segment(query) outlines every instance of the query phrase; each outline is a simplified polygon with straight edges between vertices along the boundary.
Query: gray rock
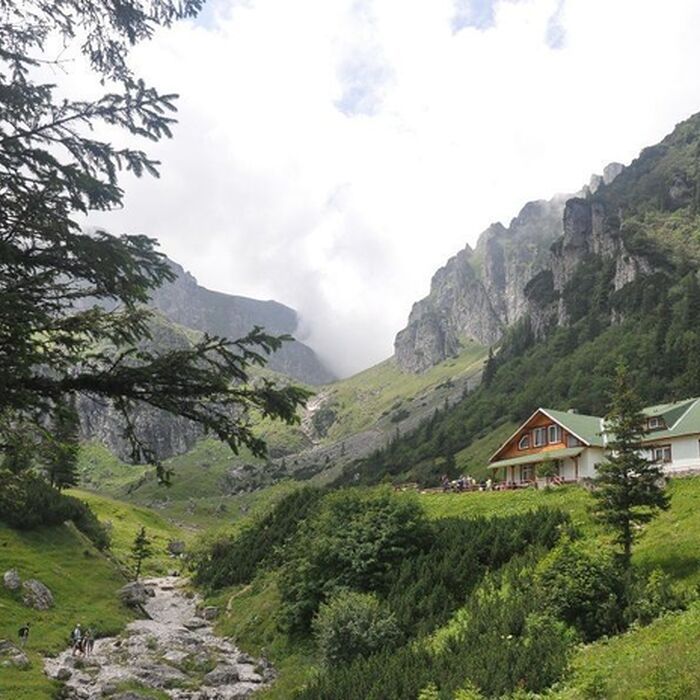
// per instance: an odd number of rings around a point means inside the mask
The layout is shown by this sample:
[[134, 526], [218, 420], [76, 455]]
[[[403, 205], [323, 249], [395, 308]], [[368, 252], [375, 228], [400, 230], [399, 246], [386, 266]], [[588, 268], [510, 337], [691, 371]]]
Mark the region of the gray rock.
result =
[[143, 695], [139, 693], [132, 691], [127, 691], [113, 696], [113, 700], [149, 700], [150, 696]]
[[29, 658], [20, 648], [8, 640], [0, 639], [0, 667], [15, 667], [23, 669], [30, 666]]
[[54, 606], [54, 599], [50, 590], [42, 583], [35, 579], [28, 579], [22, 583], [22, 595], [24, 604], [38, 610], [47, 610]]
[[239, 680], [239, 674], [236, 667], [221, 664], [213, 670], [205, 675], [203, 681], [204, 684], [210, 686], [220, 686], [235, 683]]
[[183, 541], [176, 540], [172, 540], [168, 542], [168, 549], [169, 553], [173, 555], [178, 556], [182, 554], [186, 551], [186, 547]]
[[212, 606], [204, 607], [201, 613], [204, 619], [208, 621], [214, 620], [219, 616], [220, 610], [218, 607]]
[[556, 196], [553, 200], [529, 202], [507, 228], [499, 223], [492, 225], [481, 234], [474, 250], [468, 245], [433, 275], [429, 296], [414, 304], [407, 327], [395, 337], [395, 358], [400, 368], [417, 374], [460, 352], [465, 338], [486, 345], [491, 345], [500, 339], [506, 327], [522, 318], [528, 310], [525, 288], [530, 279], [546, 267], [551, 244], [563, 233], [562, 215], [567, 196]]
[[66, 667], [61, 667], [58, 671], [55, 676], [57, 680], [61, 681], [65, 681], [69, 680], [72, 676], [72, 671]]
[[3, 576], [3, 584], [5, 588], [11, 591], [15, 591], [19, 589], [21, 585], [21, 579], [17, 570], [13, 568], [5, 572]]
[[190, 630], [196, 630], [206, 626], [206, 621], [200, 618], [192, 618], [192, 619], [184, 623], [184, 627]]
[[135, 607], [142, 606], [148, 601], [149, 597], [153, 597], [153, 591], [139, 581], [135, 581], [127, 584], [118, 591], [118, 595], [123, 603], [130, 607]]

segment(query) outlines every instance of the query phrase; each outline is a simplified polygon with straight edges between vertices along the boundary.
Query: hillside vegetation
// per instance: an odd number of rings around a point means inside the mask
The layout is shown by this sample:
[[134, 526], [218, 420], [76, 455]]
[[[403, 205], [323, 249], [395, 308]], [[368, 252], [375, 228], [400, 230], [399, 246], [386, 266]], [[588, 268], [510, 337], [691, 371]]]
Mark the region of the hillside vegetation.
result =
[[[334, 521], [322, 500], [318, 512], [303, 528], [300, 543], [271, 544], [263, 549], [272, 555], [250, 580], [213, 593], [211, 599], [228, 610], [218, 624], [221, 632], [232, 634], [247, 651], [268, 653], [281, 671], [279, 682], [261, 696], [265, 698], [351, 698], [358, 688], [357, 678], [363, 678], [363, 698], [417, 698], [417, 690], [434, 680], [441, 691], [436, 697], [452, 700], [454, 693], [470, 677], [489, 687], [488, 677], [467, 672], [477, 657], [473, 651], [488, 639], [479, 635], [503, 634], [514, 623], [505, 610], [521, 610], [526, 617], [532, 604], [504, 592], [521, 588], [525, 595], [535, 598], [545, 592], [538, 583], [533, 590], [528, 577], [536, 576], [566, 551], [557, 546], [554, 560], [537, 547], [528, 549], [521, 535], [511, 534], [521, 549], [515, 557], [478, 574], [471, 585], [465, 587], [466, 571], [446, 554], [437, 554], [458, 579], [465, 594], [463, 608], [451, 606], [446, 570], [427, 562], [414, 570], [409, 563], [413, 555], [403, 553], [406, 581], [401, 584], [411, 616], [399, 627], [418, 630], [419, 647], [396, 647], [394, 651], [327, 668], [314, 643], [314, 637], [289, 631], [290, 590], [300, 591], [308, 574], [296, 575], [295, 551], [316, 552], [330, 566], [319, 534]], [[552, 618], [541, 619], [543, 639], [554, 635], [561, 647], [538, 647], [536, 666], [551, 652], [570, 662], [552, 665], [539, 682], [545, 687], [556, 680], [554, 697], [570, 700], [595, 697], [676, 698], [688, 693], [698, 674], [686, 664], [698, 655], [693, 635], [698, 623], [697, 605], [693, 602], [686, 611], [670, 612], [646, 626], [634, 625], [624, 634], [574, 647]], [[456, 543], [473, 563], [472, 545], [479, 539], [474, 529], [459, 535], [459, 522], [472, 529], [485, 519], [492, 535], [515, 526], [515, 518], [524, 517], [523, 524], [537, 522], [543, 507], [549, 513], [565, 512], [579, 539], [575, 550], [593, 558], [588, 565], [608, 566], [598, 553], [608, 548], [609, 536], [591, 519], [591, 495], [583, 488], [571, 486], [557, 489], [483, 493], [456, 493], [396, 494], [393, 498], [417, 505], [429, 520], [446, 528], [440, 538], [448, 549]], [[700, 569], [700, 516], [694, 505], [700, 497], [700, 478], [689, 478], [670, 481], [671, 509], [646, 526], [634, 553], [634, 566], [640, 577], [661, 571], [679, 599], [695, 595]], [[440, 642], [439, 651], [421, 651], [428, 632], [434, 640], [476, 635], [465, 648], [467, 656], [459, 658]], [[404, 607], [384, 586], [377, 588], [364, 577], [360, 589], [373, 591], [401, 621]], [[337, 537], [367, 552], [366, 535], [337, 533]], [[482, 633], [468, 626], [472, 615], [486, 615]], [[666, 657], [658, 647], [667, 639], [680, 653]], [[355, 496], [338, 494], [333, 500], [373, 499], [372, 492]], [[344, 511], [345, 531], [360, 533], [353, 529], [351, 511]], [[483, 668], [500, 669], [500, 665], [486, 653]], [[509, 537], [496, 536], [503, 557]], [[604, 678], [604, 695], [591, 695]], [[421, 566], [427, 567], [425, 587], [421, 584]], [[523, 663], [520, 650], [511, 660], [513, 664]], [[430, 609], [442, 611], [430, 622]], [[499, 683], [509, 683], [503, 670]], [[245, 527], [256, 529], [255, 518]], [[501, 598], [510, 607], [500, 610]], [[491, 602], [482, 610], [480, 600]], [[215, 560], [221, 562], [225, 546]], [[635, 659], [626, 667], [624, 658]], [[507, 587], [492, 597], [502, 584]], [[357, 586], [347, 578], [344, 585]], [[543, 612], [549, 606], [545, 596]]]

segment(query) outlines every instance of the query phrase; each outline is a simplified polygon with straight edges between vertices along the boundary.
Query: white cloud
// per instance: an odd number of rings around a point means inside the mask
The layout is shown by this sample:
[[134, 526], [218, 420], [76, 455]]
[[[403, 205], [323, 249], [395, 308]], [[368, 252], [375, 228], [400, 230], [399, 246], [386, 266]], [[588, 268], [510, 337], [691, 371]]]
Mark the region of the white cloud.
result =
[[250, 0], [244, 3], [218, 0], [202, 22], [177, 25], [134, 51], [133, 65], [156, 86], [181, 93], [179, 121], [174, 140], [154, 147], [163, 164], [163, 177], [158, 181], [124, 179], [127, 201], [124, 210], [92, 219], [114, 231], [138, 231], [159, 237], [165, 252], [192, 271], [205, 286], [232, 293], [279, 300], [300, 310], [309, 342], [340, 372], [356, 371], [391, 354], [394, 334], [404, 325], [412, 302], [426, 294], [433, 271], [495, 219], [509, 220], [527, 200], [576, 189], [611, 160], [627, 161], [700, 107], [700, 86], [695, 73], [700, 61], [700, 5], [694, 0], [670, 0], [661, 6], [649, 0], [471, 0], [416, 3], [387, 0]]

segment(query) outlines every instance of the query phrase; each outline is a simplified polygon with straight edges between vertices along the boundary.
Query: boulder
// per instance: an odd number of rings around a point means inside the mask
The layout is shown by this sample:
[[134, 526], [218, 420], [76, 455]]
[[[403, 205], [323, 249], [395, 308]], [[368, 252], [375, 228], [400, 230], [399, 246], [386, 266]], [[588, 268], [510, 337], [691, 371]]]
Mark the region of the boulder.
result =
[[236, 667], [221, 664], [213, 670], [205, 675], [203, 681], [204, 685], [213, 686], [220, 686], [235, 683], [239, 680], [239, 674]]
[[23, 669], [29, 667], [30, 663], [26, 654], [17, 646], [8, 640], [0, 639], [0, 667], [15, 667]]
[[13, 568], [5, 572], [3, 576], [3, 584], [5, 588], [11, 591], [15, 591], [20, 589], [21, 583], [21, 579], [17, 570]]
[[51, 591], [42, 583], [35, 579], [28, 579], [22, 583], [22, 595], [24, 604], [37, 610], [47, 610], [54, 606], [54, 600]]
[[179, 540], [170, 540], [167, 545], [169, 553], [174, 556], [178, 556], [184, 554], [186, 547], [184, 542]]
[[218, 607], [212, 606], [207, 606], [202, 609], [201, 615], [204, 619], [208, 621], [214, 620], [218, 617], [220, 610]]
[[117, 695], [113, 695], [113, 700], [148, 700], [152, 697], [151, 695], [147, 696], [133, 691], [126, 691]]
[[127, 584], [118, 591], [118, 594], [123, 603], [131, 607], [137, 607], [142, 606], [147, 602], [148, 598], [153, 596], [154, 592], [142, 583], [138, 581], [134, 581]]

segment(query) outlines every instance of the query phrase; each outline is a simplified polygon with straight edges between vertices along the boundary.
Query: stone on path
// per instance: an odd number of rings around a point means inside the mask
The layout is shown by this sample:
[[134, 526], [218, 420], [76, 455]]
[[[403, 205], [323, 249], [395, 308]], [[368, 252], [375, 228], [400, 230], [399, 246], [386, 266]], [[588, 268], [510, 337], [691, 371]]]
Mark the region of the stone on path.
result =
[[54, 600], [51, 591], [42, 583], [35, 579], [28, 579], [22, 583], [22, 595], [24, 604], [37, 610], [47, 610], [54, 606]]
[[15, 591], [19, 589], [21, 585], [21, 579], [17, 570], [13, 568], [5, 572], [3, 576], [3, 584], [6, 589], [11, 591]]
[[127, 584], [118, 591], [118, 595], [124, 604], [130, 607], [137, 607], [145, 605], [149, 598], [154, 596], [153, 591], [141, 582], [135, 581]]
[[220, 665], [204, 676], [203, 683], [210, 686], [218, 686], [236, 683], [239, 679], [239, 672], [237, 668], [229, 665]]

